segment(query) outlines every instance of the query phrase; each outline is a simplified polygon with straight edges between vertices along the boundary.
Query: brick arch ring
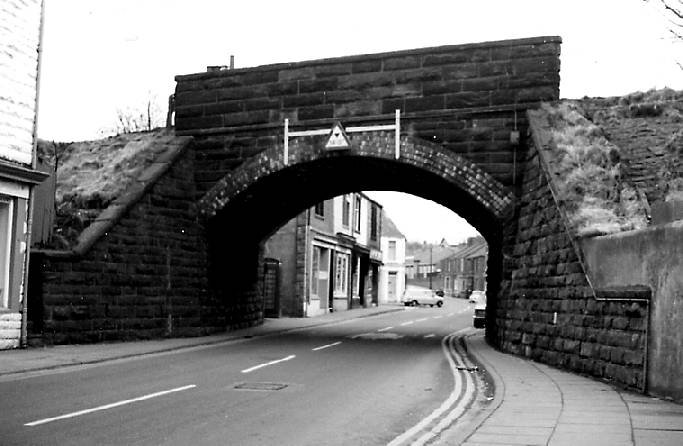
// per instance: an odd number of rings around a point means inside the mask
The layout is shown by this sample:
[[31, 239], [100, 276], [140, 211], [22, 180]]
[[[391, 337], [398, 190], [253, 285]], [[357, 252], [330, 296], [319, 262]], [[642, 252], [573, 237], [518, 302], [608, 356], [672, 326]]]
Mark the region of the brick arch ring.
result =
[[400, 157], [395, 159], [395, 134], [389, 131], [357, 133], [349, 136], [350, 146], [347, 150], [330, 152], [324, 148], [326, 138], [314, 137], [300, 137], [292, 140], [289, 145], [288, 164], [284, 163], [283, 146], [276, 146], [262, 151], [226, 175], [213, 186], [198, 203], [198, 209], [201, 220], [209, 221], [234, 198], [261, 180], [272, 174], [307, 163], [327, 158], [350, 156], [361, 158], [385, 159], [389, 162], [402, 163], [426, 171], [443, 179], [467, 193], [499, 220], [506, 218], [512, 210], [513, 202], [513, 195], [506, 187], [471, 161], [436, 144], [409, 136], [400, 136]]

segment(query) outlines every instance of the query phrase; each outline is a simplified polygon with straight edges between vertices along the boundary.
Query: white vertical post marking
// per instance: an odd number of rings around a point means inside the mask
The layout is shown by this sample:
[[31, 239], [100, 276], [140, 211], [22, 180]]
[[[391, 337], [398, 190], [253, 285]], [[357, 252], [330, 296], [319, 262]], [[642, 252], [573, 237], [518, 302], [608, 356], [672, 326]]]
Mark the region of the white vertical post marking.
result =
[[396, 109], [395, 112], [395, 158], [399, 160], [400, 154], [400, 109]]
[[286, 117], [284, 120], [284, 151], [283, 155], [284, 161], [284, 165], [288, 165], [288, 154], [289, 150], [288, 149], [289, 131], [288, 127], [289, 121]]

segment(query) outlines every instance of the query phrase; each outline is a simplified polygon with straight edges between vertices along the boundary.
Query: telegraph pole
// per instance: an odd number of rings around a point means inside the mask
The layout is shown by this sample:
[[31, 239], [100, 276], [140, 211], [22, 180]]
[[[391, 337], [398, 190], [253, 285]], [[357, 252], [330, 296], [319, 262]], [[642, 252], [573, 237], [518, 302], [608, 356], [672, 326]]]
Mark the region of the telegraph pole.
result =
[[429, 285], [430, 291], [432, 288], [432, 278], [434, 270], [433, 259], [433, 245], [430, 244], [430, 270], [428, 274], [429, 274]]

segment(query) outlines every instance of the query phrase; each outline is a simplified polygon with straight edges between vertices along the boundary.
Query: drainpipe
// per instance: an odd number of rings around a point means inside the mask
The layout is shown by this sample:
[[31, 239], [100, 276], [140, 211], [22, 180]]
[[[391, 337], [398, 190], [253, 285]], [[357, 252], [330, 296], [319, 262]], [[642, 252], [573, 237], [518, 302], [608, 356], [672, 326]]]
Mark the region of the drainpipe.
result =
[[[27, 204], [27, 220], [25, 241], [26, 245], [24, 253], [23, 278], [22, 276], [23, 285], [20, 289], [21, 297], [21, 318], [20, 347], [25, 348], [28, 344], [27, 340], [28, 292], [29, 265], [30, 257], [31, 237], [33, 221], [34, 186], [29, 186], [29, 196]], [[32, 170], [36, 170], [37, 164], [37, 137], [40, 85], [42, 55], [44, 22], [44, 0], [42, 0], [40, 8], [39, 41], [38, 39], [37, 58], [36, 83], [35, 108], [32, 137], [32, 157], [31, 166]]]

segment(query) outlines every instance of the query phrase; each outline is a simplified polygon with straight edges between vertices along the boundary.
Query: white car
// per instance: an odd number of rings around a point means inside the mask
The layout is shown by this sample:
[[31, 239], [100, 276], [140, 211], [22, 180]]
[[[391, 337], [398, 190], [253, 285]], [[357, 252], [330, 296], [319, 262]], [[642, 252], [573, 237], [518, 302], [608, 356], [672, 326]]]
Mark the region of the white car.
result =
[[438, 307], [442, 307], [444, 299], [436, 291], [429, 289], [407, 289], [405, 292], [401, 300], [405, 306], [411, 306], [428, 305], [432, 307], [436, 305]]
[[476, 291], [472, 291], [469, 297], [469, 302], [472, 303], [477, 303], [481, 301], [483, 298], [484, 302], [486, 298], [486, 292], [484, 291], [474, 290]]
[[474, 328], [485, 328], [486, 310], [487, 302], [487, 298], [484, 292], [483, 296], [479, 297], [474, 306], [473, 323]]

